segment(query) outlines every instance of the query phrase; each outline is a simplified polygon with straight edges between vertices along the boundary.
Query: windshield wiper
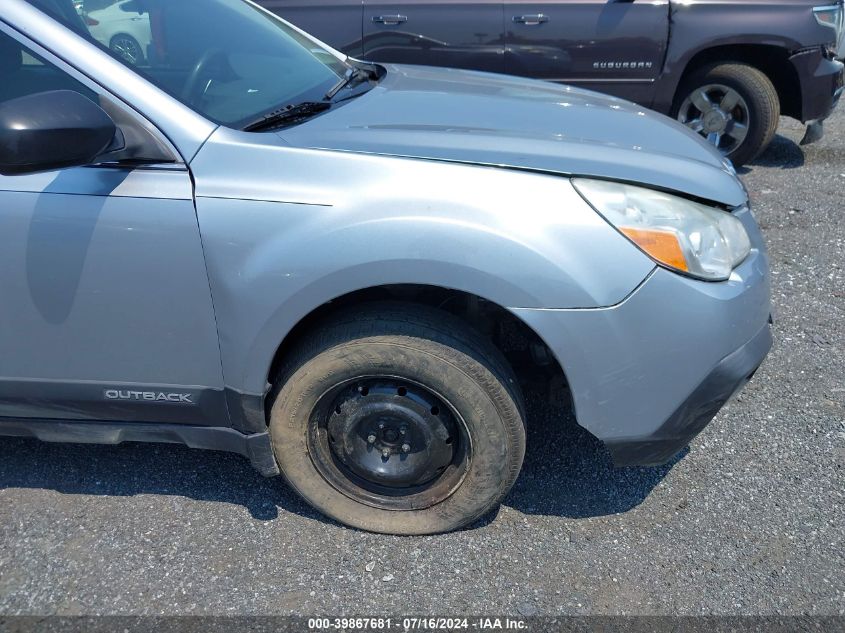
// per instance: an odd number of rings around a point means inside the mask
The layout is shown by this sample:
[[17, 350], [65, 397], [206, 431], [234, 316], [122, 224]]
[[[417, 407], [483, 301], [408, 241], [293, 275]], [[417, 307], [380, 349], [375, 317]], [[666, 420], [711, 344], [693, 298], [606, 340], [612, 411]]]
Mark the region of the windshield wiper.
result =
[[312, 117], [331, 108], [333, 104], [333, 100], [341, 90], [352, 84], [370, 80], [376, 76], [374, 72], [360, 67], [349, 67], [343, 76], [325, 95], [322, 101], [308, 101], [293, 105], [290, 105], [265, 115], [249, 123], [242, 128], [246, 131], [258, 131], [295, 124]]
[[328, 91], [324, 97], [326, 101], [332, 100], [341, 90], [355, 82], [365, 81], [372, 78], [372, 72], [358, 67], [349, 67], [342, 78]]
[[307, 101], [295, 105], [291, 105], [263, 116], [243, 127], [243, 131], [257, 131], [294, 124], [312, 117], [331, 108], [332, 104], [327, 101], [313, 102]]

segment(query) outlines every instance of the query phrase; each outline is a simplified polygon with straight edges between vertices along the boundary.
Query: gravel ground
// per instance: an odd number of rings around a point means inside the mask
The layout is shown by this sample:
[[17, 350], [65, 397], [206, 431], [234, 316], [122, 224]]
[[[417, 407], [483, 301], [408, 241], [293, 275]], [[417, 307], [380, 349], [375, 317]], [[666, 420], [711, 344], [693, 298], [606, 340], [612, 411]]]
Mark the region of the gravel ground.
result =
[[326, 521], [302, 503], [280, 480], [263, 480], [239, 457], [172, 446], [125, 445], [116, 447], [46, 444], [20, 439], [0, 439], [0, 614], [321, 614], [328, 615], [441, 614], [845, 614], [845, 378], [845, 233], [841, 192], [845, 186], [845, 110], [840, 108], [821, 143], [799, 149], [802, 127], [785, 120], [770, 151], [742, 174], [771, 249], [776, 324], [774, 349], [752, 383], [674, 463], [660, 468], [614, 470], [602, 446], [536, 397], [529, 396], [531, 433], [525, 470], [499, 512], [462, 532], [423, 539], [364, 534]]

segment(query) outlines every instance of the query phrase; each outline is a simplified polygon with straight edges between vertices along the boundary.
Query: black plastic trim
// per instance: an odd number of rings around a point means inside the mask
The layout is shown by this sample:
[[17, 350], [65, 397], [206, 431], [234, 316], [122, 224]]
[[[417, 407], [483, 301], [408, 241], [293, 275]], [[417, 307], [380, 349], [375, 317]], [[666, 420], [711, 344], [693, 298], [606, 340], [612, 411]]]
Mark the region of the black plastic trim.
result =
[[268, 425], [265, 414], [264, 394], [253, 394], [241, 392], [227, 387], [224, 391], [232, 427], [247, 433], [266, 431]]
[[191, 448], [237, 453], [249, 459], [252, 465], [264, 476], [275, 476], [280, 472], [275, 460], [268, 431], [247, 435], [230, 428], [193, 426], [173, 424], [83, 422], [67, 421], [63, 420], [0, 418], [0, 435], [36, 438], [48, 442], [65, 442], [115, 445], [125, 442], [150, 442], [183, 444]]
[[[56, 419], [101, 422], [162, 423], [218, 427], [231, 426], [227, 410], [226, 394], [223, 389], [186, 385], [107, 382], [22, 379], [0, 379], [0, 418], [29, 419]], [[266, 424], [254, 431], [266, 431]], [[155, 399], [150, 399], [150, 393], [155, 394]]]
[[604, 441], [616, 466], [647, 466], [663, 464], [668, 461], [686, 446], [715, 416], [725, 403], [751, 379], [772, 346], [771, 327], [767, 324], [747, 343], [723, 359], [687, 398], [681, 405], [654, 433], [647, 436], [621, 438]]
[[799, 76], [801, 85], [801, 111], [800, 118], [802, 122], [823, 120], [829, 116], [839, 101], [843, 84], [843, 65], [839, 61], [827, 59], [821, 46], [793, 54], [789, 60]]
[[[265, 415], [264, 394], [243, 393], [230, 388], [220, 389], [188, 385], [124, 383], [105, 383], [90, 381], [71, 381], [0, 378], [0, 418], [29, 419], [57, 419], [100, 422], [164, 423], [219, 427], [230, 427], [247, 435], [266, 431], [268, 426]], [[183, 394], [190, 401], [180, 400], [175, 396], [170, 400], [147, 400], [142, 394]], [[119, 398], [108, 398], [107, 392], [118, 391]]]

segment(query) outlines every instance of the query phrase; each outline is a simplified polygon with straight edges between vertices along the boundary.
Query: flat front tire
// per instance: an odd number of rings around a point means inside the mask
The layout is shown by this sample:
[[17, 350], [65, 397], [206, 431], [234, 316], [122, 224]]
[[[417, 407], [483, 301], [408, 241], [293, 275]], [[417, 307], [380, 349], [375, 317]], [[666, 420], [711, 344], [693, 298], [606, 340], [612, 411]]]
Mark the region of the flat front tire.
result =
[[286, 479], [313, 507], [341, 522], [368, 531], [398, 534], [426, 534], [444, 532], [462, 527], [494, 508], [511, 488], [521, 468], [525, 447], [523, 403], [512, 371], [497, 349], [456, 317], [428, 307], [381, 302], [347, 312], [319, 324], [293, 349], [278, 376], [270, 419], [270, 431], [276, 458]]

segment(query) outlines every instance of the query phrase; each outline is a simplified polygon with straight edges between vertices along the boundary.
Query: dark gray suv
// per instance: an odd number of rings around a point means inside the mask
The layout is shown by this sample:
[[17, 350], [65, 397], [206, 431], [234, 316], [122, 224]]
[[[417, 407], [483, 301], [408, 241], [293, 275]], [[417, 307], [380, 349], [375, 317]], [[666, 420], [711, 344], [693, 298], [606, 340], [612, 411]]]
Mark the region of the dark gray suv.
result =
[[376, 61], [455, 67], [511, 74], [576, 85], [625, 98], [677, 118], [718, 146], [737, 166], [751, 160], [762, 151], [774, 136], [780, 113], [809, 124], [804, 143], [821, 138], [821, 123], [835, 106], [842, 88], [842, 65], [836, 59], [842, 31], [842, 0], [745, 0], [730, 2], [707, 0], [631, 0], [471, 0], [259, 0], [261, 4], [351, 56]]

